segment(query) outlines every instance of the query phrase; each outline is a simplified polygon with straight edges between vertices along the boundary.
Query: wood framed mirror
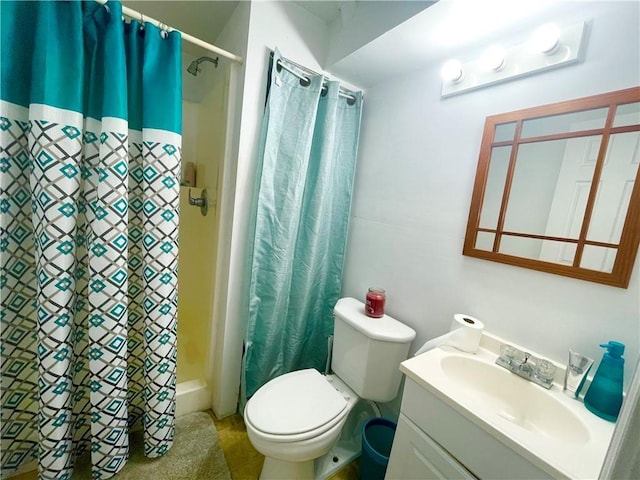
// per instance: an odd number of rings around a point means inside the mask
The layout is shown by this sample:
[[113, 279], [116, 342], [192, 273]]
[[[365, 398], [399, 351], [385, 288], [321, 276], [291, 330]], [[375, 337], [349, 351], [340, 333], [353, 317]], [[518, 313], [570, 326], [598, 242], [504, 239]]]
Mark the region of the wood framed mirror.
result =
[[463, 251], [464, 255], [576, 278], [624, 288], [628, 287], [640, 240], [640, 86], [629, 89], [487, 117], [482, 140]]

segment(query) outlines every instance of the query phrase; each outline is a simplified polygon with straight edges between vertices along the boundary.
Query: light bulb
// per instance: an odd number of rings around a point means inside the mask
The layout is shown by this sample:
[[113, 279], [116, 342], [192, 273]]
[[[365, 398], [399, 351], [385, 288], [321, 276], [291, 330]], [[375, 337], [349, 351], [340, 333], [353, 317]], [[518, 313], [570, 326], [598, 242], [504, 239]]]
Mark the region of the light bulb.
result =
[[461, 81], [463, 76], [463, 71], [461, 62], [457, 60], [454, 59], [446, 61], [441, 70], [441, 73], [443, 80], [454, 83], [457, 83]]
[[550, 55], [556, 52], [559, 46], [560, 30], [558, 26], [554, 24], [545, 24], [538, 28], [533, 34], [531, 38], [530, 43], [532, 50]]
[[480, 63], [483, 69], [490, 71], [500, 71], [504, 67], [505, 59], [505, 49], [498, 45], [495, 45], [490, 47], [485, 51], [480, 59]]

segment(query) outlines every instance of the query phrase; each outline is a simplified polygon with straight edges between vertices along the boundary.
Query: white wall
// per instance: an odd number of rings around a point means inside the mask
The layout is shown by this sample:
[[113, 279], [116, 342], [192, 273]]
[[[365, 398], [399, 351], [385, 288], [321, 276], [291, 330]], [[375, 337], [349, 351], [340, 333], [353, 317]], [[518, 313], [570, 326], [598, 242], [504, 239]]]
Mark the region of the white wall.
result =
[[229, 64], [227, 72], [229, 89], [228, 94], [227, 131], [225, 142], [224, 165], [220, 178], [219, 203], [219, 225], [217, 257], [218, 264], [215, 273], [216, 297], [213, 307], [213, 324], [211, 340], [212, 350], [210, 357], [212, 408], [218, 419], [236, 412], [239, 383], [239, 363], [242, 351], [241, 338], [242, 330], [241, 321], [233, 313], [234, 300], [232, 286], [236, 283], [237, 269], [234, 265], [237, 261], [237, 254], [233, 255], [232, 235], [234, 226], [234, 207], [238, 166], [241, 162], [239, 157], [242, 101], [246, 63], [250, 9], [249, 2], [240, 2], [234, 11], [233, 15], [216, 41], [216, 45], [245, 58], [241, 65]]
[[[343, 294], [361, 298], [369, 285], [379, 285], [388, 289], [388, 312], [414, 327], [418, 333], [413, 349], [447, 329], [454, 312], [465, 312], [483, 319], [489, 330], [562, 362], [569, 347], [600, 359], [597, 343], [611, 339], [625, 341], [630, 366], [638, 355], [639, 292], [638, 263], [628, 291], [465, 257], [461, 253], [484, 118], [489, 115], [623, 88], [639, 84], [637, 2], [611, 7], [604, 3], [580, 9], [580, 20], [594, 18], [585, 63], [443, 100], [440, 99], [439, 64], [424, 65], [417, 73], [395, 78], [366, 91], [359, 159], [344, 280]], [[219, 417], [236, 412], [245, 322], [245, 276], [248, 218], [252, 197], [258, 135], [262, 117], [269, 49], [278, 47], [287, 58], [321, 71], [327, 54], [327, 25], [292, 2], [241, 2], [215, 44], [244, 57], [244, 64], [231, 68], [230, 97], [238, 100], [229, 108], [233, 127], [229, 131], [222, 189], [219, 258], [229, 259], [219, 264], [215, 314], [213, 368], [213, 409]], [[394, 50], [402, 51], [403, 45], [394, 45]]]
[[[219, 77], [221, 69], [217, 68], [213, 63], [206, 61], [199, 63], [200, 70], [195, 77], [186, 71], [194, 59], [199, 58], [187, 52], [183, 51], [182, 60], [183, 84], [183, 101], [187, 101], [195, 103], [200, 103], [211, 90]], [[215, 59], [216, 55], [212, 53], [207, 53], [204, 55]]]
[[617, 3], [597, 2], [571, 13], [572, 18], [556, 19], [566, 22], [591, 19], [586, 59], [580, 64], [441, 100], [440, 95], [439, 64], [428, 65], [413, 74], [391, 79], [366, 91], [361, 138], [344, 279], [343, 294], [361, 299], [370, 285], [387, 289], [387, 312], [416, 329], [418, 335], [412, 350], [448, 329], [454, 313], [463, 312], [482, 319], [489, 331], [563, 363], [570, 348], [599, 360], [602, 354], [597, 344], [613, 339], [625, 342], [627, 363], [626, 379], [628, 385], [638, 355], [640, 331], [640, 265], [637, 259], [629, 288], [621, 289], [467, 257], [461, 254], [485, 116], [640, 85], [640, 63], [639, 4], [635, 2]]
[[327, 26], [323, 21], [292, 2], [241, 2], [216, 44], [244, 57], [244, 63], [237, 73], [239, 86], [236, 120], [233, 131], [231, 159], [226, 165], [230, 167], [224, 173], [222, 184], [220, 246], [217, 258], [229, 258], [228, 264], [220, 266], [217, 279], [225, 281], [226, 285], [218, 281], [217, 296], [225, 301], [216, 305], [214, 334], [215, 350], [214, 357], [213, 408], [218, 418], [235, 413], [241, 370], [241, 358], [246, 322], [247, 303], [245, 299], [246, 282], [247, 241], [254, 183], [258, 139], [263, 115], [269, 54], [270, 50], [278, 47], [284, 56], [315, 70], [321, 70], [320, 62], [326, 58], [327, 38]]

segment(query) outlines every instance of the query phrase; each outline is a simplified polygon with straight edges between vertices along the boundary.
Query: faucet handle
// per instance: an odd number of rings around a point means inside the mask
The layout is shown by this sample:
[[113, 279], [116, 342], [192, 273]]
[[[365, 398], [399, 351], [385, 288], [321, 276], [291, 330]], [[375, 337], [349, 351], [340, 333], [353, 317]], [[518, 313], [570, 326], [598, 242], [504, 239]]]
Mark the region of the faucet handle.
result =
[[506, 344], [502, 344], [500, 347], [500, 355], [503, 359], [507, 361], [508, 364], [511, 364], [518, 353], [518, 350], [514, 347], [510, 345]]
[[539, 379], [543, 381], [548, 382], [552, 381], [554, 377], [556, 368], [549, 360], [539, 359], [536, 363], [535, 374]]

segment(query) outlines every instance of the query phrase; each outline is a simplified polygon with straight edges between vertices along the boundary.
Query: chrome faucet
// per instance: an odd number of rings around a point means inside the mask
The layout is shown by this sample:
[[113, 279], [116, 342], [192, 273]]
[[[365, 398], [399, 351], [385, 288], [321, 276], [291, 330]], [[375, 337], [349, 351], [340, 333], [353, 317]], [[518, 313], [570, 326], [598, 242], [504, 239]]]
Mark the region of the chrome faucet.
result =
[[526, 363], [528, 362], [528, 361], [531, 356], [531, 354], [527, 352], [524, 352], [524, 360], [517, 366], [520, 371], [524, 370], [529, 371], [531, 370], [531, 365]]
[[508, 344], [502, 344], [500, 350], [500, 356], [496, 359], [495, 363], [524, 378], [548, 389], [552, 386], [556, 368], [550, 361], [536, 357], [527, 352], [522, 351]]

